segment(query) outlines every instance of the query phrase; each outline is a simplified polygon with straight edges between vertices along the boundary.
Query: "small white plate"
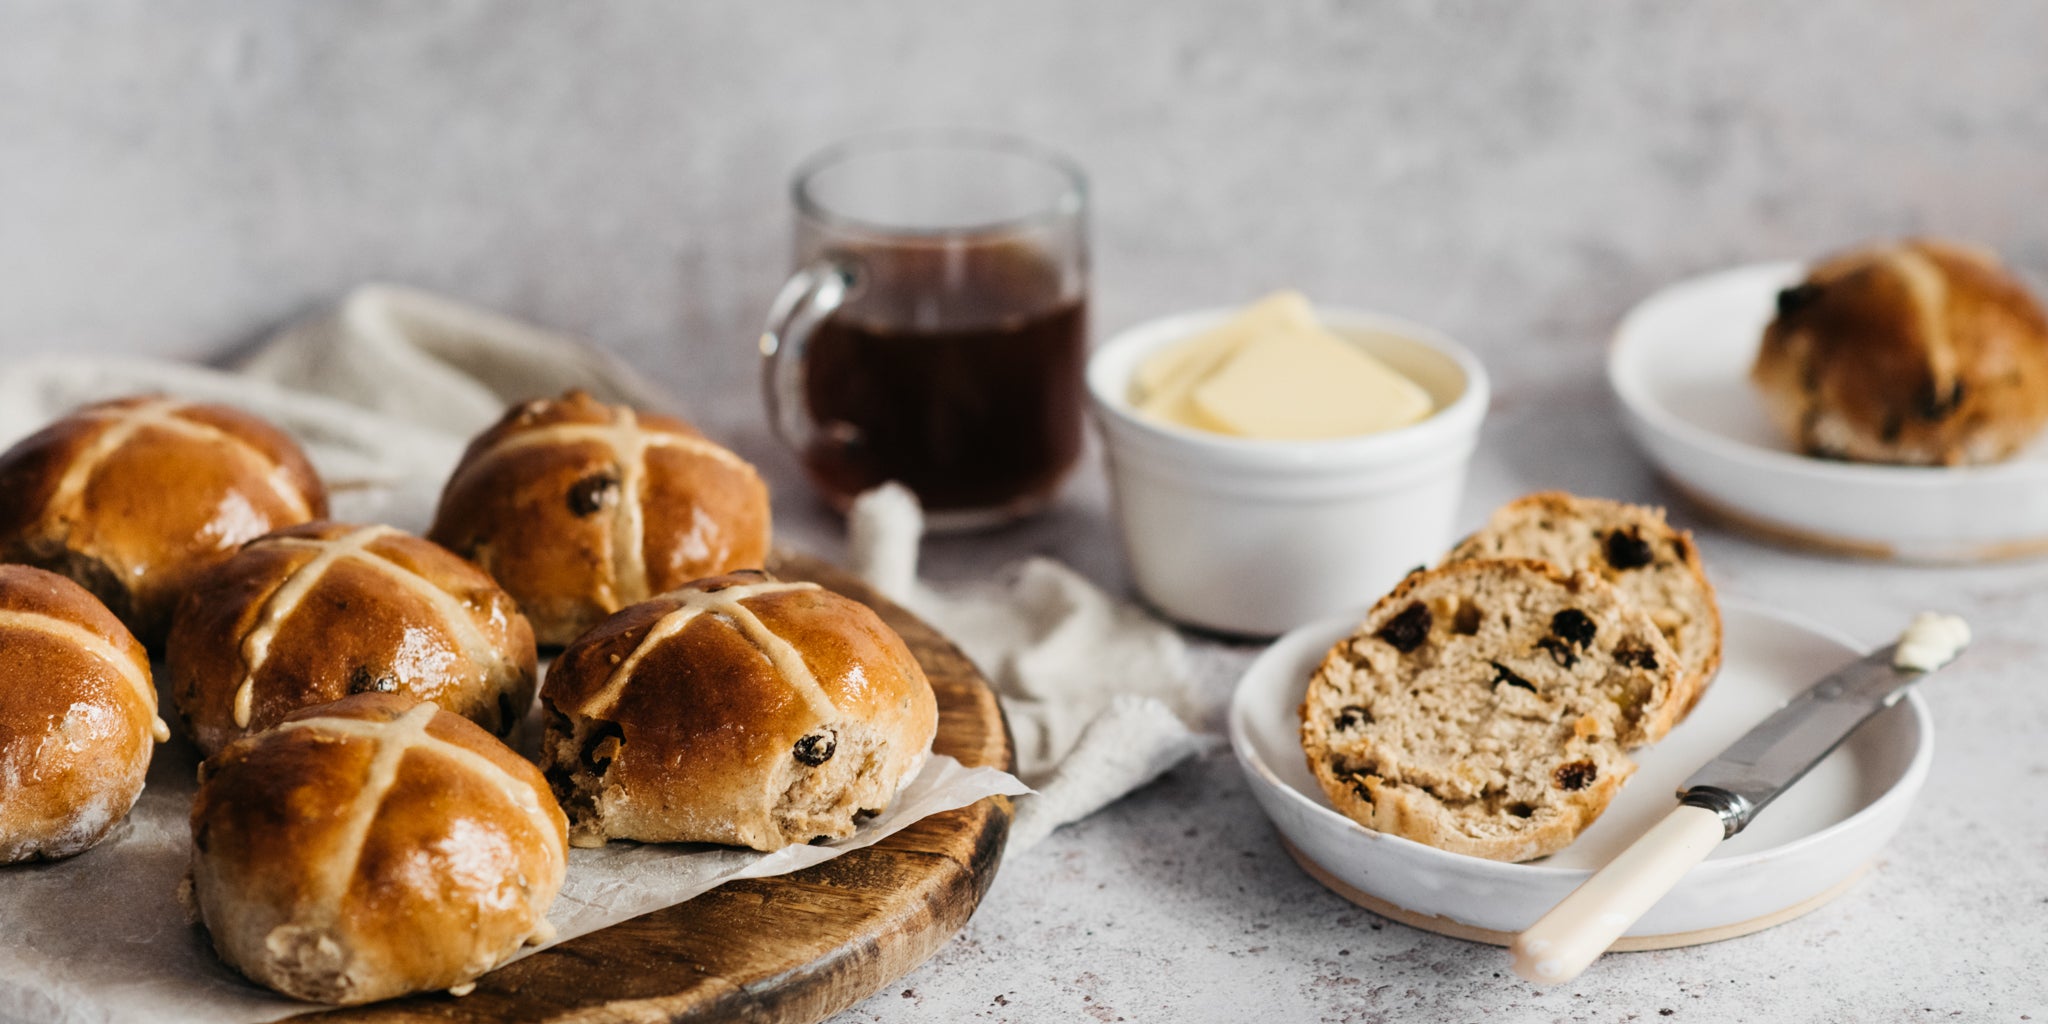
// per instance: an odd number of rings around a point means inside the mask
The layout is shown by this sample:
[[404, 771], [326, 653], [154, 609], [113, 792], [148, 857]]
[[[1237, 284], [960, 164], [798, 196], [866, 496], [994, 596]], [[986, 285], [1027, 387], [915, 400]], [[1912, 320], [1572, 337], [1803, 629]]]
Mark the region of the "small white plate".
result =
[[[1792, 696], [1859, 654], [1851, 644], [1814, 626], [1740, 602], [1724, 601], [1724, 663], [1715, 682], [1690, 717], [1659, 744], [1634, 752], [1640, 768], [1599, 820], [1563, 851], [1537, 863], [1511, 864], [1455, 854], [1361, 827], [1332, 808], [1306, 766], [1299, 739], [1299, 708], [1310, 676], [1330, 647], [1357, 627], [1353, 616], [1326, 619], [1285, 635], [1252, 663], [1234, 694], [1229, 721], [1231, 743], [1257, 800], [1308, 872], [1347, 898], [1406, 923], [1462, 938], [1503, 943], [1536, 920], [1674, 806], [1676, 788], [1685, 778]], [[1930, 768], [1932, 725], [1919, 695], [1909, 697], [1872, 720], [1683, 880], [1627, 933], [1620, 948], [1660, 948], [1732, 937], [1797, 916], [1846, 888], [1901, 825]]]
[[1646, 298], [1622, 320], [1609, 353], [1607, 373], [1632, 436], [1672, 483], [1709, 510], [1774, 539], [1841, 552], [1912, 561], [1979, 561], [2048, 552], [2048, 446], [2037, 444], [2005, 463], [1976, 467], [1907, 467], [1821, 460], [1798, 453], [1771, 423], [1747, 375], [1780, 290], [1799, 281], [1805, 268], [1792, 262], [1737, 267], [1674, 284]]

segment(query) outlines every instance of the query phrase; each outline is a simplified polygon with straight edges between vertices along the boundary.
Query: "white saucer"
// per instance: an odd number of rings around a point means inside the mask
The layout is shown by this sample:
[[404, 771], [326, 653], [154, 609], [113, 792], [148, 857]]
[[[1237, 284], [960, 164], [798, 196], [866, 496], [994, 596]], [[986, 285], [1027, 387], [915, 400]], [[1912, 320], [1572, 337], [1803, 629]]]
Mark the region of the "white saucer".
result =
[[2048, 552], [2048, 445], [2035, 445], [2011, 461], [1991, 466], [1954, 468], [1902, 467], [1821, 460], [1797, 453], [1770, 422], [1747, 375], [1779, 290], [1797, 282], [1805, 272], [1799, 263], [1744, 266], [1683, 281], [1652, 294], [1623, 318], [1609, 353], [1608, 376], [1632, 436], [1671, 482], [1707, 508], [1767, 536], [1805, 546], [1910, 561], [1977, 561]]
[[[1691, 716], [1660, 743], [1634, 753], [1640, 767], [1602, 817], [1568, 848], [1538, 863], [1510, 864], [1450, 853], [1363, 828], [1331, 808], [1307, 767], [1299, 742], [1298, 709], [1311, 674], [1329, 648], [1356, 627], [1355, 615], [1326, 619], [1285, 635], [1254, 661], [1236, 690], [1230, 711], [1230, 740], [1257, 800], [1309, 872], [1346, 897], [1409, 924], [1464, 938], [1501, 943], [1529, 925], [1672, 808], [1681, 781], [1790, 697], [1858, 654], [1853, 645], [1816, 627], [1741, 602], [1724, 601], [1724, 662], [1718, 677]], [[1818, 905], [1847, 886], [1899, 828], [1927, 774], [1932, 756], [1932, 727], [1923, 701], [1914, 694], [1872, 720], [1773, 804], [1743, 833], [1725, 843], [1628, 931], [1621, 948], [1660, 948], [1730, 937], [1780, 922]]]

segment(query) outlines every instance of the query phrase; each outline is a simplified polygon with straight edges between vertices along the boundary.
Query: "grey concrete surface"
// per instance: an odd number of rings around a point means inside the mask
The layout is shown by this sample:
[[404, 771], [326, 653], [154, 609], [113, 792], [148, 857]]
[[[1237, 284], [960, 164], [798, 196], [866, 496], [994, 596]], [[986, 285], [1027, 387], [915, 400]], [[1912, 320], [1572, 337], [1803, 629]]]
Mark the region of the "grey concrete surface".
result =
[[[1659, 283], [1733, 262], [1800, 256], [1868, 236], [1931, 231], [1989, 244], [2039, 282], [2048, 276], [2048, 5], [2018, 2], [1597, 3], [944, 3], [272, 3], [0, 0], [0, 358], [52, 348], [213, 357], [367, 279], [414, 283], [585, 335], [647, 370], [771, 476], [783, 538], [829, 555], [840, 550], [836, 524], [806, 500], [792, 461], [769, 441], [754, 398], [753, 332], [787, 264], [786, 170], [820, 144], [866, 128], [948, 123], [1020, 131], [1071, 151], [1094, 178], [1097, 335], [1162, 312], [1249, 298], [1277, 284], [1431, 323], [1469, 342], [1489, 362], [1498, 392], [1463, 517], [1536, 485], [1667, 500], [1626, 442], [1598, 374], [1601, 347], [1618, 314]], [[1929, 571], [1786, 554], [1692, 521], [1724, 592], [1785, 607], [1873, 642], [1920, 606], [1954, 605], [1980, 624], [1971, 667], [1931, 693], [1942, 744], [1920, 812], [1864, 883], [1813, 916], [1734, 943], [1610, 959], [1576, 985], [1541, 994], [1509, 978], [1500, 953], [1384, 923], [1325, 892], [1287, 862], [1225, 754], [1190, 766], [1007, 864], [977, 918], [934, 961], [843, 1016], [848, 1021], [1791, 1021], [2048, 1020], [2048, 695], [2040, 683], [2048, 564]], [[928, 544], [931, 575], [978, 576], [1024, 553], [1048, 552], [1123, 587], [1104, 486], [1091, 462], [1050, 517], [1008, 532]], [[1203, 643], [1199, 669], [1219, 701], [1252, 649]]]

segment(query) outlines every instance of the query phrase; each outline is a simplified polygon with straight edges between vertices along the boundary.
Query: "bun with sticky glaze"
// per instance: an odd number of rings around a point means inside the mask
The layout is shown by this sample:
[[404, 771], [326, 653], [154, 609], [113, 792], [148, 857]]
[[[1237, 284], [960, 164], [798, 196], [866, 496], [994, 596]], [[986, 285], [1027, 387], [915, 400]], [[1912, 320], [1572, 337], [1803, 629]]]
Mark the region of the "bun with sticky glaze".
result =
[[769, 492], [754, 467], [679, 419], [604, 404], [579, 390], [559, 397], [522, 403], [473, 441], [445, 487], [429, 537], [483, 567], [518, 601], [543, 645], [564, 645], [609, 614], [699, 577], [764, 565], [770, 542]]
[[193, 848], [187, 897], [222, 959], [253, 980], [292, 997], [333, 1004], [357, 1004], [427, 990], [461, 988], [522, 949], [552, 937], [545, 915], [564, 881], [567, 826], [538, 769], [468, 720], [397, 694], [368, 693], [292, 714], [274, 729], [239, 740], [204, 763], [190, 819]]
[[541, 764], [571, 820], [573, 842], [594, 847], [612, 838], [657, 842], [713, 842], [764, 849], [850, 835], [864, 815], [884, 810], [925, 761], [936, 732], [936, 701], [919, 663], [900, 637], [867, 606], [807, 582], [784, 582], [760, 572], [739, 572], [692, 583], [612, 616], [566, 649], [552, 665], [541, 694], [546, 724]]
[[513, 601], [489, 576], [436, 544], [389, 527], [320, 522], [283, 530], [258, 538], [196, 580], [180, 603], [168, 641], [166, 663], [171, 698], [193, 742], [208, 756], [240, 737], [273, 726], [292, 711], [362, 692], [397, 693], [438, 704], [503, 737], [526, 717], [535, 689], [537, 654], [532, 629]]
[[145, 651], [118, 619], [86, 590], [60, 575], [22, 565], [0, 565], [0, 692], [0, 864], [66, 858], [92, 847], [127, 815], [141, 792], [156, 743], [169, 738], [156, 712], [156, 696]]
[[261, 419], [225, 406], [189, 403], [159, 395], [106, 401], [77, 410], [0, 453], [0, 560], [34, 565], [66, 575], [89, 590], [152, 649], [160, 642], [178, 597], [196, 574], [228, 557], [243, 542], [278, 528], [325, 516], [326, 492], [309, 462], [291, 438]]

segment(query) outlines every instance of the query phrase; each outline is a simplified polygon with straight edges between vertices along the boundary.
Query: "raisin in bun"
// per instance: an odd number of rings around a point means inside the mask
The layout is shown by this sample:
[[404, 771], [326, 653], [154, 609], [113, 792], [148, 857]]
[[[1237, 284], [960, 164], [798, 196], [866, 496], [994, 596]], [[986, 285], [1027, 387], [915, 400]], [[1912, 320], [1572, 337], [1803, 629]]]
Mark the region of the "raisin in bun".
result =
[[269, 731], [241, 739], [204, 763], [190, 821], [193, 845], [189, 897], [220, 958], [250, 978], [291, 997], [327, 1003], [355, 1004], [414, 992], [463, 986], [520, 950], [553, 935], [544, 916], [563, 883], [567, 851], [565, 821], [538, 770], [471, 721], [397, 694], [367, 693], [295, 713]]
[[1533, 859], [1562, 849], [1599, 816], [1636, 767], [1626, 752], [1664, 734], [1678, 709], [1673, 697], [1677, 660], [1654, 623], [1595, 574], [1562, 575], [1548, 563], [1530, 560], [1471, 560], [1415, 572], [1372, 608], [1355, 634], [1334, 646], [1313, 676], [1301, 709], [1301, 736], [1307, 762], [1333, 807], [1369, 828], [1454, 852], [1508, 862]]
[[541, 694], [547, 722], [541, 762], [571, 821], [576, 845], [601, 845], [606, 839], [713, 842], [764, 849], [849, 835], [865, 812], [882, 811], [925, 761], [936, 730], [936, 701], [924, 673], [902, 640], [870, 608], [811, 583], [779, 581], [762, 572], [741, 572], [699, 581], [613, 615], [565, 650], [551, 667]]
[[1781, 292], [1751, 373], [1773, 420], [1805, 453], [1823, 457], [1884, 463], [1953, 465], [1995, 462], [2009, 457], [2036, 437], [2048, 420], [2048, 318], [2023, 284], [1985, 252], [1926, 239], [1860, 248], [1830, 257], [1814, 267], [1802, 283]]
[[693, 579], [764, 564], [769, 548], [770, 519], [767, 488], [752, 466], [680, 420], [602, 403], [579, 390], [519, 405], [472, 443], [445, 488], [429, 537], [480, 565], [513, 595], [530, 619], [542, 645], [564, 645], [607, 615]]
[[361, 692], [394, 692], [435, 703], [504, 737], [526, 716], [535, 688], [536, 651], [532, 630], [512, 599], [480, 570], [433, 543], [388, 527], [320, 522], [259, 537], [197, 579], [180, 603], [168, 641], [166, 662], [171, 698], [194, 743], [208, 756], [243, 735], [271, 727], [295, 710]]
[[0, 864], [68, 857], [91, 847], [128, 813], [142, 790], [155, 743], [169, 738], [158, 714], [146, 652], [119, 620], [81, 586], [53, 573], [21, 565], [0, 565]]
[[326, 514], [326, 494], [312, 467], [291, 439], [264, 421], [235, 409], [156, 396], [126, 398], [87, 406], [33, 434], [0, 455], [0, 560], [31, 564], [65, 574], [91, 591], [150, 647], [159, 643], [179, 594], [197, 572], [226, 558], [240, 543], [279, 527], [305, 522]]

